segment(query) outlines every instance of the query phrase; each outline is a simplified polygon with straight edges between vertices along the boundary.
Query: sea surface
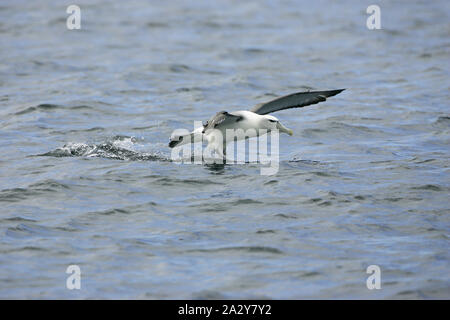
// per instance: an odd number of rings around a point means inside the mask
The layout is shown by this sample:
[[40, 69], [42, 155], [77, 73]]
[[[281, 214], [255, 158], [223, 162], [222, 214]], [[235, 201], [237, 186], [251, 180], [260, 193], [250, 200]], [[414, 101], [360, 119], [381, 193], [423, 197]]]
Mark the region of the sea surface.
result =
[[[368, 1], [98, 1], [76, 0], [81, 10], [81, 30], [66, 29], [67, 8], [73, 1], [20, 0], [0, 2], [0, 299], [54, 299], [260, 299], [450, 299], [450, 174], [449, 170], [450, 142], [450, 1], [376, 1], [381, 10], [381, 30], [369, 30], [366, 25]], [[222, 110], [248, 110], [254, 105], [291, 92], [348, 88], [322, 104], [275, 113], [282, 123], [294, 130], [294, 136], [280, 135], [279, 172], [270, 176], [260, 175], [261, 163], [210, 165], [172, 162], [168, 141], [175, 128], [193, 129], [194, 121], [201, 121]], [[77, 265], [81, 271], [81, 290], [66, 288], [69, 265]], [[368, 266], [380, 267], [381, 289], [367, 289]]]

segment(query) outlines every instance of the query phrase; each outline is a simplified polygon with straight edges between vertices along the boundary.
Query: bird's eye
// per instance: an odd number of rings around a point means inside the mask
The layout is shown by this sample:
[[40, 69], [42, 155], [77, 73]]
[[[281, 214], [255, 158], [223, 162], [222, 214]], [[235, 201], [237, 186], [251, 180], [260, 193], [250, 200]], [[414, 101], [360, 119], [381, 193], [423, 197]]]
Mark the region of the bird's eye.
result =
[[171, 137], [170, 140], [171, 141], [177, 142], [181, 142], [183, 140], [183, 136], [173, 136], [175, 137]]
[[276, 122], [276, 120], [268, 119], [270, 122]]

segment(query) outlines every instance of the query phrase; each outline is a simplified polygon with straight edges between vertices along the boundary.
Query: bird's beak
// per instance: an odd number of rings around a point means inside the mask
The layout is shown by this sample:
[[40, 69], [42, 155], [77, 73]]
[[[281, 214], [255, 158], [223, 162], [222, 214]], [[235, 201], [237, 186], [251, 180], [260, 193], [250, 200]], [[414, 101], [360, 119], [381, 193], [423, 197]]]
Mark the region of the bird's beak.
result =
[[279, 122], [277, 124], [277, 129], [282, 132], [289, 134], [291, 136], [293, 135], [293, 131], [292, 130], [287, 128], [284, 126]]
[[171, 148], [175, 148], [174, 147], [183, 141], [183, 137], [181, 136], [177, 139], [179, 140], [170, 140], [169, 145], [167, 145]]

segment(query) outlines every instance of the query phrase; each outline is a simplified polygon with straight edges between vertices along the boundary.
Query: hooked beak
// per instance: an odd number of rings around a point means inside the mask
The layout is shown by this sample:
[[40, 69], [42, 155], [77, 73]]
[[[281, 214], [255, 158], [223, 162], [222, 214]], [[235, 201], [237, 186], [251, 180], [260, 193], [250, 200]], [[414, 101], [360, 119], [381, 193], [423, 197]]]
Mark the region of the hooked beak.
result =
[[293, 135], [293, 131], [292, 130], [287, 128], [284, 126], [279, 122], [277, 122], [277, 129], [281, 132], [283, 132], [289, 134], [291, 136]]
[[181, 137], [180, 135], [179, 140], [171, 140], [169, 143], [169, 147], [172, 148], [173, 148], [180, 143], [183, 139], [182, 135]]

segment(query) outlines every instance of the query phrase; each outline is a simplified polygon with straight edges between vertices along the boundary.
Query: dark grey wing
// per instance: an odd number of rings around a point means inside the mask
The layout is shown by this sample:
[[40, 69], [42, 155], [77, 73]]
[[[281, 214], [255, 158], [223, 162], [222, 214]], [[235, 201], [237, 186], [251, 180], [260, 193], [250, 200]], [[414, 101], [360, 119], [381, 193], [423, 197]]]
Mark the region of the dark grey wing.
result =
[[262, 103], [257, 105], [250, 110], [251, 111], [258, 114], [263, 115], [286, 109], [293, 108], [298, 108], [314, 104], [321, 102], [326, 101], [326, 98], [336, 95], [345, 90], [346, 89], [340, 89], [338, 90], [319, 91], [301, 92], [295, 93], [284, 96], [273, 100], [266, 103]]
[[203, 132], [204, 134], [206, 130], [211, 129], [217, 128], [217, 126], [220, 126], [230, 124], [241, 120], [243, 118], [240, 116], [233, 115], [225, 111], [220, 111], [222, 112], [219, 112], [215, 115], [209, 120], [208, 120], [204, 126]]

